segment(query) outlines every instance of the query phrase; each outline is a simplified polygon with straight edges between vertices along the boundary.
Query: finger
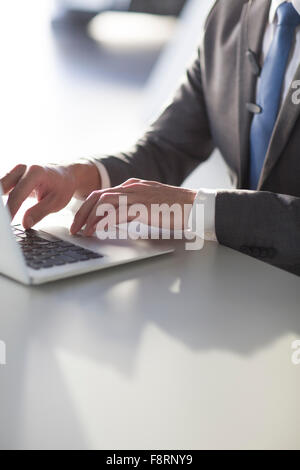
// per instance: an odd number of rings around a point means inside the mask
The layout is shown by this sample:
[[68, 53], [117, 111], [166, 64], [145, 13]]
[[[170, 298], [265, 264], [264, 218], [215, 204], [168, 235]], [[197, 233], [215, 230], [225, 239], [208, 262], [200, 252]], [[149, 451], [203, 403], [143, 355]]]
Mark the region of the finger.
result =
[[27, 168], [26, 165], [17, 165], [17, 166], [0, 180], [0, 181], [2, 188], [4, 194], [6, 194], [14, 187], [15, 187], [18, 182], [22, 177], [26, 171]]
[[86, 223], [86, 227], [84, 231], [84, 236], [89, 236], [93, 233], [92, 229], [97, 222], [102, 219], [101, 215], [100, 217], [98, 211], [100, 205], [103, 205], [105, 211], [106, 210], [105, 206], [109, 206], [109, 209], [116, 210], [119, 208], [120, 197], [124, 194], [120, 193], [106, 193], [101, 196], [99, 201], [93, 208], [90, 212], [87, 218]]
[[111, 188], [104, 190], [94, 192], [89, 196], [75, 216], [73, 223], [70, 229], [71, 234], [75, 235], [85, 224], [88, 216], [90, 212], [100, 197], [109, 192], [109, 193], [120, 192], [120, 187], [114, 187], [116, 188]]
[[40, 173], [35, 171], [31, 171], [24, 175], [19, 181], [13, 190], [10, 192], [7, 204], [9, 210], [13, 219], [18, 211], [22, 204], [26, 199], [31, 194], [34, 189], [38, 187], [41, 181], [40, 178]]
[[75, 216], [74, 219], [73, 223], [70, 229], [71, 234], [75, 235], [85, 224], [88, 217], [91, 211], [95, 205], [98, 201], [100, 196], [98, 192], [93, 192], [87, 199], [83, 204]]
[[[100, 232], [104, 230], [107, 231], [112, 230], [116, 226], [122, 224], [129, 223], [134, 220], [135, 220], [136, 216], [129, 216], [127, 211], [120, 211], [120, 208], [116, 208], [114, 216], [111, 211], [103, 216], [95, 216], [95, 218], [89, 229], [88, 233], [85, 236], [91, 237], [95, 232], [100, 231]], [[99, 227], [99, 223], [104, 219], [106, 219], [106, 225]]]
[[45, 217], [54, 211], [55, 205], [55, 195], [51, 193], [45, 197], [38, 203], [28, 210], [26, 212], [23, 219], [23, 225], [25, 229], [30, 229], [39, 222]]
[[[84, 232], [84, 236], [89, 237], [90, 237], [97, 231], [97, 227], [100, 222], [105, 218], [107, 218], [108, 214], [107, 214], [104, 216], [98, 217], [96, 216], [92, 225], [91, 224], [87, 232]], [[108, 220], [107, 220], [106, 226], [102, 228], [106, 230], [111, 226], [115, 224], [111, 221], [115, 219], [109, 219], [110, 221], [108, 222]]]
[[141, 182], [141, 180], [136, 178], [131, 178], [129, 179], [123, 183], [122, 183], [121, 187], [126, 187], [131, 185], [134, 184]]
[[137, 187], [141, 188], [144, 186], [161, 186], [161, 183], [154, 181], [144, 180], [133, 178], [131, 178], [121, 185], [121, 187], [125, 187], [127, 188], [134, 187], [138, 188]]

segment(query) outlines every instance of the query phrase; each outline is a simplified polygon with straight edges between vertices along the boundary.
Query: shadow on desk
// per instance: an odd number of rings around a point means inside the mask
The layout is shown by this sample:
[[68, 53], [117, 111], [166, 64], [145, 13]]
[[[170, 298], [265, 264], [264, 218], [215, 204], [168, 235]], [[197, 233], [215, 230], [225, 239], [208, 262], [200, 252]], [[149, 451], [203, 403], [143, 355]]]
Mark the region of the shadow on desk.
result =
[[[41, 379], [52, 394], [52, 384], [58, 384], [60, 400], [58, 405], [69, 424], [74, 420], [74, 433], [70, 442], [72, 448], [83, 447], [84, 440], [77, 422], [56, 359], [56, 351], [63, 350], [116, 369], [130, 380], [135, 374], [140, 344], [147, 328], [152, 327], [176, 341], [189, 350], [200, 351], [225, 350], [242, 356], [252, 355], [289, 332], [300, 334], [298, 278], [214, 244], [207, 243], [203, 252], [178, 252], [173, 255], [121, 267], [40, 287], [26, 288], [6, 279], [1, 279], [2, 296], [6, 311], [1, 320], [1, 333], [11, 347], [9, 353], [13, 366], [3, 383], [2, 396], [12, 389], [15, 394], [14, 403], [22, 404], [22, 390], [30, 384], [25, 383], [27, 359], [33, 349], [38, 356], [30, 359], [47, 365], [47, 370], [41, 370]], [[19, 409], [6, 409], [7, 415], [0, 417], [17, 429]], [[9, 432], [0, 437], [4, 443]]]
[[[75, 312], [81, 316], [86, 313], [82, 326], [86, 325], [86, 333], [94, 339], [97, 351], [101, 337], [126, 344], [138, 344], [141, 332], [146, 325], [153, 324], [191, 349], [221, 349], [236, 352], [242, 355], [254, 353], [282, 335], [291, 332], [300, 333], [299, 311], [296, 300], [300, 295], [295, 289], [298, 279], [291, 276], [292, 282], [280, 289], [280, 278], [287, 275], [277, 269], [258, 262], [242, 256], [243, 261], [240, 265], [240, 270], [230, 266], [230, 255], [234, 252], [223, 247], [219, 248], [207, 242], [205, 250], [208, 254], [203, 257], [200, 252], [182, 252], [179, 259], [177, 254], [117, 268], [100, 273], [42, 287], [33, 293], [33, 297], [38, 303], [47, 296], [50, 311], [52, 301], [54, 306], [58, 299], [68, 308], [70, 316]], [[120, 366], [128, 374], [132, 369], [130, 363], [122, 356]], [[86, 345], [87, 336], [82, 342]], [[33, 310], [40, 311], [35, 305]]]

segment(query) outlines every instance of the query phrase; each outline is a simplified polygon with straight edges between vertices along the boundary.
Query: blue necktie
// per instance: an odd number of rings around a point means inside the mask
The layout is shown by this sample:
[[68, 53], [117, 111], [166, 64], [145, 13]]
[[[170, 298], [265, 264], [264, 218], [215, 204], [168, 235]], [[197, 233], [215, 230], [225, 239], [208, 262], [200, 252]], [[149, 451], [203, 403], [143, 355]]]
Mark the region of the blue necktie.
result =
[[300, 16], [291, 3], [286, 2], [278, 7], [277, 12], [278, 23], [276, 28], [276, 32], [262, 70], [261, 79], [258, 93], [257, 104], [262, 108], [262, 112], [254, 116], [251, 127], [250, 138], [250, 188], [256, 190], [258, 184], [270, 141], [276, 121], [280, 105], [283, 84], [286, 70], [291, 49], [294, 41], [296, 28], [300, 25]]

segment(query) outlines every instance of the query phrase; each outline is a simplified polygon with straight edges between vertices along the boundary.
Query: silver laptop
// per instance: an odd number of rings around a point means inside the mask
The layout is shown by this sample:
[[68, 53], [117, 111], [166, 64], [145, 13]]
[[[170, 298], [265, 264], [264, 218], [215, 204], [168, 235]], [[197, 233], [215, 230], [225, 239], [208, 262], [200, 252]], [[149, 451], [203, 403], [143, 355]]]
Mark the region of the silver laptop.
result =
[[11, 225], [10, 214], [4, 204], [0, 186], [0, 245], [1, 249], [0, 264], [0, 273], [26, 285], [36, 285], [124, 264], [172, 252], [174, 249], [166, 245], [165, 241], [161, 240], [152, 241], [148, 240], [133, 241], [129, 240], [111, 240], [101, 241], [96, 238], [87, 238], [80, 236], [71, 236], [67, 228], [62, 226], [47, 227], [46, 231], [40, 230], [31, 230], [25, 231], [21, 225]]

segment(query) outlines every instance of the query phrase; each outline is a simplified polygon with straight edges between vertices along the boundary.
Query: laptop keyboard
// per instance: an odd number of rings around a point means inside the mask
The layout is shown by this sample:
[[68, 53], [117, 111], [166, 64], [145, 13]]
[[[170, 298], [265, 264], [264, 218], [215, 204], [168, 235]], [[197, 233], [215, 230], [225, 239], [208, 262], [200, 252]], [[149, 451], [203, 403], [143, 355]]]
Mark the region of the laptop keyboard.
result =
[[62, 240], [49, 241], [41, 237], [33, 230], [24, 230], [19, 226], [14, 226], [13, 229], [16, 239], [22, 250], [27, 266], [33, 269], [37, 270], [76, 263], [101, 258], [104, 256]]

